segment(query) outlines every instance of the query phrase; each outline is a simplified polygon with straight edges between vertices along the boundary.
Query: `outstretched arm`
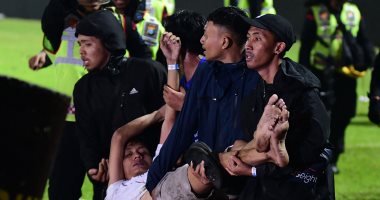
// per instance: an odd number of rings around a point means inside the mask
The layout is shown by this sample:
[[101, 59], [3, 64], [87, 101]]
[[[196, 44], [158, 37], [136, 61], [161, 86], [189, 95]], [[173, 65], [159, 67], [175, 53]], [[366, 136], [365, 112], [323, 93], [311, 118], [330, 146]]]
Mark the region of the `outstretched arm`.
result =
[[122, 165], [124, 154], [124, 146], [127, 141], [131, 138], [140, 134], [143, 130], [152, 125], [163, 120], [165, 113], [164, 115], [165, 110], [165, 106], [162, 106], [160, 109], [149, 114], [139, 117], [132, 121], [117, 129], [113, 135], [111, 140], [111, 144], [109, 160], [109, 185], [120, 180], [124, 179], [123, 167]]
[[[179, 64], [178, 64], [181, 45], [180, 38], [174, 35], [170, 32], [165, 32], [162, 36], [160, 42], [160, 47], [164, 55], [165, 55], [168, 66], [168, 73], [167, 86], [176, 91], [180, 90], [179, 89]], [[174, 124], [176, 117], [176, 111], [168, 105], [165, 114], [165, 119], [162, 126], [161, 132], [160, 143], [164, 143]]]

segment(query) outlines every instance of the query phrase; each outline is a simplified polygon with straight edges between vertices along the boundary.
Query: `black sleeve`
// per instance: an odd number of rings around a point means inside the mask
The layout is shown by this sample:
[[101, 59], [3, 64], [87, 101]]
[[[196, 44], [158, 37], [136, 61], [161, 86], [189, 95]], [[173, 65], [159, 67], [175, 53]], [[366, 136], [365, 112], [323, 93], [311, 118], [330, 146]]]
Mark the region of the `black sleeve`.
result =
[[129, 52], [131, 57], [148, 58], [152, 58], [152, 52], [144, 42], [141, 37], [137, 31], [137, 29], [136, 25], [132, 22], [130, 18], [123, 16], [125, 17], [126, 25], [126, 47]]
[[374, 46], [373, 45], [369, 39], [367, 35], [365, 23], [364, 24], [363, 18], [360, 22], [359, 31], [357, 36], [357, 40], [358, 44], [362, 47], [364, 56], [364, 65], [367, 67], [372, 66], [375, 56]]
[[83, 160], [86, 171], [92, 168], [98, 168], [98, 164], [101, 159], [101, 155], [99, 153], [99, 149], [100, 147], [98, 131], [96, 130], [94, 118], [93, 113], [91, 113], [91, 108], [90, 103], [87, 98], [88, 96], [87, 88], [85, 82], [82, 77], [75, 86], [73, 94], [75, 109], [75, 114], [77, 126], [77, 131], [80, 147], [80, 152], [82, 160]]
[[317, 39], [316, 30], [316, 23], [313, 14], [311, 10], [309, 10], [306, 15], [306, 19], [305, 20], [301, 37], [301, 45], [299, 53], [299, 63], [305, 66], [310, 68], [310, 54], [313, 47]]

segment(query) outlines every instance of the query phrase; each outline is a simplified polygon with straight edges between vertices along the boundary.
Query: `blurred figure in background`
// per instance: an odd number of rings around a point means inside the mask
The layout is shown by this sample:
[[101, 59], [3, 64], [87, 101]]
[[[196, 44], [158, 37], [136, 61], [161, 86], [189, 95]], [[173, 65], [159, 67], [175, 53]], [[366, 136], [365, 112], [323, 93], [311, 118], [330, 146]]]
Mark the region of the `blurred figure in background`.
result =
[[244, 10], [251, 18], [255, 18], [257, 16], [265, 14], [276, 14], [276, 11], [273, 4], [273, 0], [224, 0], [224, 6], [235, 6], [240, 8]]
[[357, 78], [363, 76], [365, 71], [372, 63], [374, 56], [374, 49], [365, 32], [365, 28], [362, 15], [357, 5], [350, 1], [342, 0], [311, 0], [307, 2], [308, 10], [306, 17], [301, 39], [301, 47], [299, 56], [301, 64], [310, 68], [315, 75], [321, 80], [322, 86], [321, 96], [327, 109], [330, 113], [331, 119], [331, 126], [330, 141], [334, 148], [332, 161], [332, 166], [334, 173], [338, 173], [338, 169], [336, 166], [339, 156], [344, 150], [344, 138], [345, 130], [349, 124], [352, 117], [354, 117], [356, 112], [356, 102], [357, 98], [356, 91]]
[[[151, 3], [151, 1], [141, 0], [113, 0], [113, 4], [114, 4], [116, 8], [118, 13], [124, 14], [132, 19], [135, 24], [137, 25], [137, 29], [145, 43], [152, 51], [152, 58], [156, 60], [156, 55], [159, 48], [159, 39], [164, 31], [162, 24], [162, 20], [164, 15], [166, 18], [166, 14], [156, 15], [154, 14], [157, 13], [163, 12], [163, 3], [157, 0], [153, 1], [157, 3]], [[156, 9], [159, 12], [155, 12]]]
[[370, 102], [368, 116], [371, 122], [372, 122], [380, 126], [380, 52], [376, 57], [376, 59], [374, 63], [374, 68], [372, 72], [372, 75], [370, 85], [370, 91], [369, 96]]
[[[45, 9], [41, 20], [42, 28], [44, 33], [43, 46], [43, 50], [29, 60], [29, 68], [36, 70], [43, 67], [52, 66], [57, 78], [54, 84], [56, 90], [69, 96], [72, 96], [74, 85], [80, 77], [87, 73], [78, 51], [79, 47], [75, 34], [76, 25], [81, 18], [95, 11], [103, 9], [104, 5], [110, 2], [108, 0], [51, 0]], [[49, 180], [49, 186], [48, 191], [49, 195], [49, 199], [79, 199], [81, 195], [81, 188], [85, 174], [85, 170], [80, 158], [79, 149], [79, 144], [76, 132], [75, 106], [74, 108], [73, 100], [68, 110], [64, 131], [51, 173]], [[120, 24], [125, 24], [125, 33], [127, 37], [126, 45], [130, 52], [131, 56], [150, 58], [151, 54], [149, 50], [137, 32], [133, 27], [130, 20], [121, 15], [115, 14], [115, 17], [119, 20]]]

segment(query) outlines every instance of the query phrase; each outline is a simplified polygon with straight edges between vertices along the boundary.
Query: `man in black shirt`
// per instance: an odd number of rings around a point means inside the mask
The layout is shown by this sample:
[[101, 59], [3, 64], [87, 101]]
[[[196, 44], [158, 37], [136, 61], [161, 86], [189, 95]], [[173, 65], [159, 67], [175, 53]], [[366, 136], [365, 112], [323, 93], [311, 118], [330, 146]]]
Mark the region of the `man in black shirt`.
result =
[[[110, 11], [104, 10], [89, 15], [78, 23], [76, 33], [80, 47], [81, 58], [84, 66], [89, 72], [79, 80], [75, 86], [74, 93], [74, 101], [76, 108], [76, 117], [78, 125], [78, 133], [80, 144], [81, 154], [88, 175], [94, 185], [95, 191], [94, 198], [104, 199], [104, 190], [106, 185], [103, 173], [107, 167], [105, 161], [108, 157], [112, 135], [116, 129], [128, 122], [138, 117], [154, 111], [161, 107], [164, 104], [162, 90], [163, 86], [166, 82], [166, 73], [162, 65], [149, 59], [145, 60], [136, 58], [124, 58], [125, 48], [125, 38], [123, 30], [116, 19]], [[156, 126], [145, 130], [141, 139], [145, 142], [152, 152], [158, 142], [160, 133], [160, 123]]]
[[[261, 77], [258, 85], [251, 95], [246, 98], [243, 104], [242, 115], [243, 127], [248, 134], [254, 133], [270, 97], [276, 94], [284, 101], [290, 113], [289, 122], [289, 129], [287, 133], [285, 142], [287, 151], [289, 155], [289, 162], [286, 166], [276, 165], [272, 163], [266, 163], [253, 166], [252, 171], [252, 177], [240, 197], [242, 199], [312, 199], [316, 197], [315, 190], [320, 174], [327, 165], [326, 159], [322, 159], [320, 155], [326, 144], [329, 131], [329, 118], [318, 93], [319, 81], [311, 72], [288, 58], [284, 58], [286, 51], [290, 49], [295, 40], [295, 35], [291, 24], [284, 18], [278, 15], [267, 14], [253, 19], [245, 19], [251, 26], [247, 34], [247, 41], [245, 46], [246, 54], [246, 60], [248, 68], [257, 70]], [[239, 164], [250, 163], [251, 154], [247, 153], [250, 149], [241, 149], [234, 158], [244, 162], [235, 162], [236, 168]], [[226, 168], [235, 175], [245, 175], [235, 172], [233, 168]]]

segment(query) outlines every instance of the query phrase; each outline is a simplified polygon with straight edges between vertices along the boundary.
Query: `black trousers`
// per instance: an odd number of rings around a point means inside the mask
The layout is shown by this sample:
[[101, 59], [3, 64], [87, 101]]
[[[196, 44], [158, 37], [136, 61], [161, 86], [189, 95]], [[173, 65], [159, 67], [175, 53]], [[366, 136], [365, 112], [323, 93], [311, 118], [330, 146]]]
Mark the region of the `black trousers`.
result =
[[52, 170], [49, 178], [49, 182], [48, 195], [50, 200], [78, 200], [81, 196], [81, 189], [84, 179], [86, 173], [82, 162], [80, 157], [79, 142], [77, 138], [75, 123], [66, 121], [65, 124], [61, 140], [58, 149], [54, 162]]
[[344, 150], [344, 143], [345, 131], [350, 123], [351, 119], [355, 116], [356, 112], [356, 106], [357, 96], [356, 89], [357, 83], [356, 79], [348, 77], [344, 75], [340, 74], [336, 74], [335, 77], [334, 91], [335, 97], [335, 102], [331, 110], [331, 121], [330, 128], [331, 126], [330, 138], [330, 142], [334, 148], [332, 159], [332, 163], [335, 164], [337, 163], [339, 156]]

